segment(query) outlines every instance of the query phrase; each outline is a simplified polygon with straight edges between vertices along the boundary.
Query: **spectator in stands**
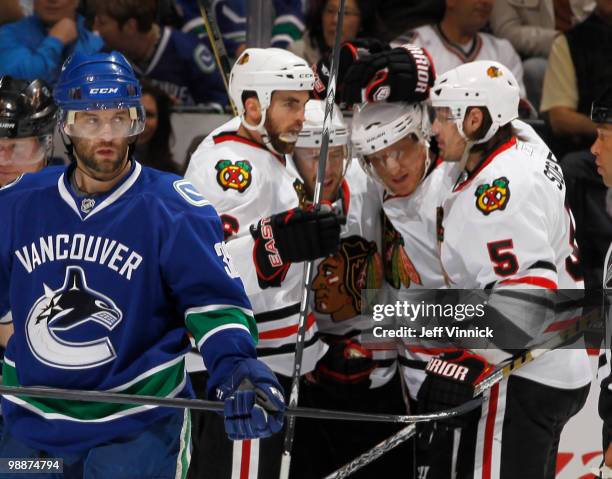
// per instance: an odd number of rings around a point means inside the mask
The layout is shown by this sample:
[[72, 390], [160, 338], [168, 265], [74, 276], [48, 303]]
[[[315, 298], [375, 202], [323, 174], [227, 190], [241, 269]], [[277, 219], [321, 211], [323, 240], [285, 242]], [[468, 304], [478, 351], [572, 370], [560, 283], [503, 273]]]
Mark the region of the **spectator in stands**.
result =
[[403, 33], [423, 25], [436, 23], [440, 22], [444, 14], [445, 8], [445, 0], [376, 0], [377, 8], [381, 22], [384, 26], [381, 32], [381, 38], [386, 41], [391, 41]]
[[0, 26], [0, 75], [10, 75], [16, 78], [30, 80], [41, 77], [52, 84], [56, 81], [63, 61], [73, 52], [93, 53], [99, 51], [103, 45], [102, 39], [85, 29], [84, 19], [76, 13], [79, 0], [34, 0], [34, 13], [16, 22]]
[[495, 35], [508, 39], [523, 59], [524, 79], [528, 98], [535, 107], [539, 108], [542, 92], [542, 86], [548, 58], [553, 41], [557, 36], [583, 20], [592, 12], [595, 5], [594, 0], [538, 0], [529, 2], [522, 0], [496, 0], [494, 4], [491, 19], [491, 27]]
[[544, 80], [542, 100], [540, 110], [548, 115], [548, 120], [556, 141], [555, 149], [560, 157], [570, 151], [587, 150], [596, 138], [596, 127], [589, 117], [592, 102], [601, 95], [606, 86], [612, 84], [612, 0], [596, 0], [596, 9], [587, 19], [556, 38], [553, 43]]
[[[306, 20], [306, 29], [302, 39], [290, 46], [289, 50], [303, 58], [310, 64], [315, 64], [324, 56], [329, 55], [334, 44], [339, 0], [311, 0]], [[378, 37], [379, 23], [374, 2], [367, 0], [346, 0], [343, 24], [342, 41], [348, 40], [360, 37]]]
[[523, 70], [520, 58], [508, 40], [498, 38], [490, 34], [480, 32], [488, 23], [493, 6], [494, 0], [446, 0], [446, 9], [442, 20], [438, 23], [419, 27], [402, 35], [392, 42], [392, 47], [404, 43], [413, 43], [427, 49], [431, 56], [438, 75], [446, 72], [462, 64], [478, 60], [492, 60], [500, 62], [512, 71], [521, 88], [521, 98], [526, 98], [525, 90], [523, 82]]
[[196, 37], [171, 28], [158, 25], [155, 21], [157, 9], [157, 0], [96, 0], [94, 28], [99, 32], [108, 48], [120, 51], [133, 63], [134, 69], [139, 76], [146, 78], [166, 92], [175, 103], [183, 105], [201, 104], [220, 110], [228, 104], [227, 95], [220, 75], [216, 67], [214, 58], [209, 48]]
[[23, 10], [20, 4], [19, 0], [4, 0], [2, 6], [0, 9], [0, 25], [8, 23], [14, 22], [23, 18], [24, 14]]
[[[219, 0], [213, 3], [215, 17], [222, 35], [225, 47], [230, 57], [237, 58], [246, 47], [247, 25], [247, 0]], [[290, 44], [300, 39], [304, 30], [304, 19], [301, 0], [272, 0], [275, 16], [271, 33], [271, 47], [288, 48]], [[206, 33], [203, 20], [200, 12], [197, 0], [174, 0], [176, 8], [183, 21], [182, 31], [197, 34], [201, 38], [206, 37]]]
[[135, 157], [141, 164], [163, 171], [180, 174], [178, 165], [174, 162], [171, 150], [171, 144], [175, 142], [170, 119], [171, 100], [165, 92], [146, 81], [142, 81], [142, 96], [141, 100], [146, 113], [146, 122], [144, 131], [140, 134], [136, 142]]
[[606, 213], [606, 187], [598, 174], [594, 156], [589, 150], [597, 134], [596, 124], [590, 119], [591, 105], [612, 83], [612, 0], [596, 0], [596, 10], [584, 21], [556, 38], [553, 44], [544, 81], [541, 110], [547, 113], [553, 135], [551, 145], [559, 158], [565, 177], [567, 189], [566, 196], [576, 219], [576, 238], [580, 248], [586, 286], [592, 288], [601, 287], [601, 271], [604, 258], [612, 236], [612, 221]]
[[301, 39], [305, 30], [303, 10], [301, 0], [273, 0], [276, 16], [273, 24], [271, 42], [271, 46], [275, 47], [288, 49], [293, 43]]

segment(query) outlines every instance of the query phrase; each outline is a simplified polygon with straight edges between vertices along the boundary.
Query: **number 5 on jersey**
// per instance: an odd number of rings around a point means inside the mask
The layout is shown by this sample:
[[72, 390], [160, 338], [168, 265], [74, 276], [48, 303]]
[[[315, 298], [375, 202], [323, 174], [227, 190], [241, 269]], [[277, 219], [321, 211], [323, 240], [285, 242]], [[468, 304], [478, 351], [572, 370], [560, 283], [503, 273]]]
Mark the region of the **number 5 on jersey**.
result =
[[510, 276], [516, 273], [519, 268], [517, 257], [510, 251], [514, 247], [512, 239], [507, 239], [488, 243], [487, 246], [490, 258], [494, 265], [494, 272], [499, 276]]

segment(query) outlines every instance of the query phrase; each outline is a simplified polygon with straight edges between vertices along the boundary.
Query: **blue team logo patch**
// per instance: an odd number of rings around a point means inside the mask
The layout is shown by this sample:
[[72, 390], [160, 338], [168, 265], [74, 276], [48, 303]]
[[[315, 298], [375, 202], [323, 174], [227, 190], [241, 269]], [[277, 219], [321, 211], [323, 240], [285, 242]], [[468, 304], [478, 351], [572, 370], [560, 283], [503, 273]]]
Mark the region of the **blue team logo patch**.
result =
[[73, 338], [83, 324], [85, 330], [91, 331], [90, 321], [111, 332], [122, 320], [123, 313], [110, 298], [88, 286], [85, 273], [79, 266], [69, 266], [66, 270], [63, 286], [55, 290], [43, 283], [44, 292], [31, 309], [26, 322], [26, 334], [30, 350], [37, 359], [50, 366], [62, 369], [85, 369], [99, 366], [115, 359], [116, 354], [108, 336], [79, 342], [62, 338], [62, 332], [69, 331]]
[[183, 180], [178, 180], [173, 183], [175, 190], [189, 203], [193, 205], [198, 207], [205, 206], [211, 203], [203, 197], [197, 190], [188, 180], [182, 179]]
[[215, 68], [215, 61], [213, 56], [210, 50], [204, 45], [200, 44], [195, 48], [194, 53], [194, 60], [200, 69], [205, 73], [212, 73]]

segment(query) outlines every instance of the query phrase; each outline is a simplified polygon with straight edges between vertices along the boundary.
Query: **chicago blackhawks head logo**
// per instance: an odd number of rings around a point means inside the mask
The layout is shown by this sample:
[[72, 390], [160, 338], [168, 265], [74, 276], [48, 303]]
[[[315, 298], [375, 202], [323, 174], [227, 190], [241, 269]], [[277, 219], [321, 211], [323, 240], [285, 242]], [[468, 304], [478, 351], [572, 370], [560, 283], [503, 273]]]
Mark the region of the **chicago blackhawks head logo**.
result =
[[229, 160], [219, 160], [214, 168], [217, 170], [217, 181], [224, 191], [230, 189], [236, 190], [241, 193], [247, 189], [250, 186], [252, 177], [251, 173], [252, 167], [250, 163], [246, 160], [238, 161], [234, 164]]
[[[124, 316], [111, 299], [88, 287], [84, 271], [79, 267], [71, 266], [66, 269], [64, 284], [55, 291], [43, 283], [44, 295], [39, 298], [31, 309], [26, 324], [26, 333], [30, 350], [40, 361], [50, 366], [65, 369], [79, 369], [95, 367], [113, 360], [116, 356], [114, 349], [108, 337], [84, 340], [79, 342], [62, 339], [60, 332], [74, 330], [70, 332], [70, 337], [80, 336], [77, 327], [87, 322], [95, 322], [109, 331], [115, 328]], [[91, 330], [82, 336], [90, 336]]]
[[[419, 273], [404, 248], [405, 244], [404, 240], [383, 211], [381, 211], [383, 230], [383, 243], [382, 247], [383, 251], [384, 277], [393, 288], [398, 289], [402, 286], [407, 288], [414, 284], [422, 285], [422, 281]], [[439, 228], [438, 235], [443, 234], [443, 228]]]
[[490, 66], [487, 70], [486, 72], [488, 76], [492, 78], [496, 78], [502, 76], [503, 74], [501, 70], [498, 67], [494, 66]]
[[320, 313], [331, 315], [333, 321], [344, 321], [362, 313], [362, 289], [378, 289], [382, 281], [382, 269], [380, 256], [377, 250], [376, 243], [368, 241], [358, 236], [352, 236], [341, 240], [339, 252], [322, 261], [319, 265], [317, 274], [313, 280], [312, 287], [315, 292], [315, 310]]
[[485, 216], [496, 210], [504, 210], [509, 202], [510, 197], [509, 180], [505, 177], [501, 177], [496, 179], [490, 184], [487, 183], [479, 185], [475, 192], [477, 209], [482, 212]]

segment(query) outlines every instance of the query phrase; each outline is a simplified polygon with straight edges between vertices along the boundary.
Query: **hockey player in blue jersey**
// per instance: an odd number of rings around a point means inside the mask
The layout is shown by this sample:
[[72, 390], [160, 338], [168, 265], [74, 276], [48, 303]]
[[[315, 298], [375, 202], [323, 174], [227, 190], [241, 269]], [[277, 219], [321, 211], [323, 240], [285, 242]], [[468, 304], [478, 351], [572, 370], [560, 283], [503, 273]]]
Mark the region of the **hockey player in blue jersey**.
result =
[[[0, 80], [0, 188], [13, 181], [23, 173], [37, 171], [43, 168], [46, 164], [52, 148], [52, 134], [55, 126], [56, 106], [52, 98], [50, 88], [42, 80], [35, 80], [31, 82], [14, 79], [9, 76], [2, 76]], [[4, 315], [0, 314], [0, 362], [3, 358], [7, 342], [13, 332], [12, 319], [10, 311]]]
[[[55, 118], [57, 108], [53, 100], [50, 89], [46, 83], [40, 80], [27, 81], [15, 79], [9, 76], [2, 76], [0, 80], [0, 187], [12, 182], [21, 174], [38, 171], [45, 166], [52, 149], [52, 137], [56, 122]], [[0, 347], [5, 348], [12, 331], [12, 327], [10, 314], [6, 314], [3, 318], [0, 314]]]
[[[129, 157], [134, 141], [145, 125], [139, 85], [129, 64], [120, 53], [75, 56], [65, 62], [54, 94], [59, 107], [60, 128], [73, 163], [68, 167], [48, 168], [35, 175], [26, 175], [0, 190], [0, 308], [0, 316], [11, 309], [15, 331], [8, 345], [3, 372], [3, 384], [97, 390], [168, 397], [190, 397], [194, 394], [184, 369], [184, 355], [190, 348], [187, 330], [191, 332], [209, 370], [208, 396], [225, 402], [225, 426], [231, 440], [266, 437], [282, 428], [284, 405], [282, 389], [271, 370], [256, 359], [255, 345], [257, 330], [246, 294], [225, 247], [220, 220], [210, 203], [186, 180], [141, 166]], [[0, 458], [62, 457], [65, 477], [122, 478], [185, 478], [189, 461], [190, 413], [169, 408], [48, 399], [6, 395], [1, 399], [6, 431], [0, 443]]]

